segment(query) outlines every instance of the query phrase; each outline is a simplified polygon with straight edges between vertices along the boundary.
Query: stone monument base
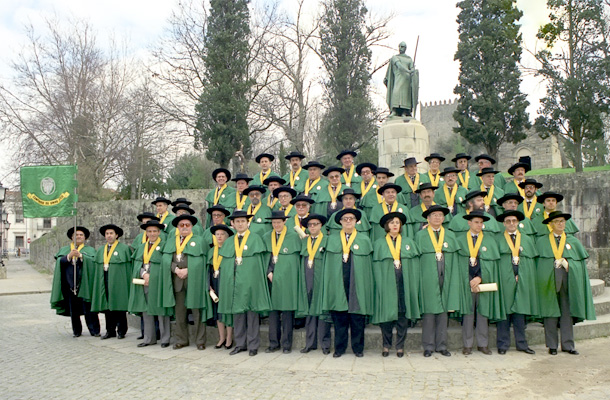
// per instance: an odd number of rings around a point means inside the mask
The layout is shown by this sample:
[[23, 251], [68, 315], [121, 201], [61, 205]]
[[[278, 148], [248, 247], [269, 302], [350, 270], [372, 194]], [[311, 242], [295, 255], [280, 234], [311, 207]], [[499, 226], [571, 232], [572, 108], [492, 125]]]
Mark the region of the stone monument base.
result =
[[387, 167], [397, 176], [404, 174], [403, 164], [403, 160], [409, 157], [414, 157], [419, 161], [424, 163], [418, 165], [419, 172], [426, 172], [424, 158], [430, 154], [429, 145], [429, 136], [425, 127], [416, 119], [409, 117], [390, 117], [383, 122], [378, 132], [378, 140], [379, 166]]

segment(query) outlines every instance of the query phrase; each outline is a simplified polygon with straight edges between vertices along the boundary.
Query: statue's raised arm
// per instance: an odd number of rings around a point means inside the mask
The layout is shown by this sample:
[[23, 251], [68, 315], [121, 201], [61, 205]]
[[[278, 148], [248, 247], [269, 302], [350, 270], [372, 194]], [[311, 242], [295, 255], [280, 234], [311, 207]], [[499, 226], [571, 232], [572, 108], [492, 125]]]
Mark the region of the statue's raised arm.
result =
[[414, 68], [414, 64], [412, 58], [405, 54], [407, 46], [405, 42], [401, 42], [399, 46], [399, 53], [390, 59], [384, 83], [387, 87], [387, 93], [386, 100], [391, 112], [390, 117], [397, 116], [413, 116], [418, 102], [419, 78], [419, 71]]

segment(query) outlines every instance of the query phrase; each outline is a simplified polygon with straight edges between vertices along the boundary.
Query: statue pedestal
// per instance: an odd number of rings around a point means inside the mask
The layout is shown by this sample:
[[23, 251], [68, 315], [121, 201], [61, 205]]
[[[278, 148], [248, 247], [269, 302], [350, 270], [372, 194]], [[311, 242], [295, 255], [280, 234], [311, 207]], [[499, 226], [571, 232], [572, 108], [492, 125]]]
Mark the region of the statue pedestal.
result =
[[424, 163], [418, 165], [418, 172], [426, 172], [424, 158], [430, 154], [429, 149], [429, 136], [425, 127], [417, 120], [413, 118], [394, 117], [390, 117], [383, 122], [378, 132], [378, 140], [379, 166], [387, 167], [397, 176], [404, 174], [403, 164], [403, 160], [409, 157], [414, 157], [419, 161]]

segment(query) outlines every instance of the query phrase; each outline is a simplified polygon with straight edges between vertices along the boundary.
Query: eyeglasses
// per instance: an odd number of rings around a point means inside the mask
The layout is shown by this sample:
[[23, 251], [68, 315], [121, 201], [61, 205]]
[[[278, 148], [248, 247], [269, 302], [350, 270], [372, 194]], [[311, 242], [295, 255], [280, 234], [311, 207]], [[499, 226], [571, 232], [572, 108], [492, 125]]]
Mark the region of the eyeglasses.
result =
[[350, 222], [355, 220], [357, 218], [353, 217], [344, 217], [340, 219], [340, 221], [345, 222]]
[[193, 225], [189, 223], [180, 223], [179, 222], [178, 227], [190, 227]]
[[278, 198], [284, 199], [287, 198], [291, 198], [293, 197], [289, 194], [282, 194], [278, 195]]
[[321, 223], [317, 222], [311, 222], [310, 224], [309, 222], [307, 226], [310, 227], [314, 227], [322, 225]]
[[295, 206], [298, 208], [303, 208], [309, 206], [309, 204], [307, 203], [303, 203], [300, 202], [295, 204]]

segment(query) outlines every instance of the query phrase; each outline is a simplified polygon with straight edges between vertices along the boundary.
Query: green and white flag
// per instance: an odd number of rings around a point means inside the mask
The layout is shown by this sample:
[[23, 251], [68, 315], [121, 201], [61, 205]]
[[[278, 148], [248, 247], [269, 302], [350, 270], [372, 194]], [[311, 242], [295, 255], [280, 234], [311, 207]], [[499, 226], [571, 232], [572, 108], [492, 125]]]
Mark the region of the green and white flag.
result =
[[76, 165], [63, 165], [59, 166], [34, 166], [22, 167], [20, 172], [21, 182], [21, 189], [23, 209], [23, 214], [25, 218], [42, 218], [68, 216], [76, 215], [76, 210], [73, 205], [77, 200], [75, 189], [77, 185], [75, 178], [77, 167]]

